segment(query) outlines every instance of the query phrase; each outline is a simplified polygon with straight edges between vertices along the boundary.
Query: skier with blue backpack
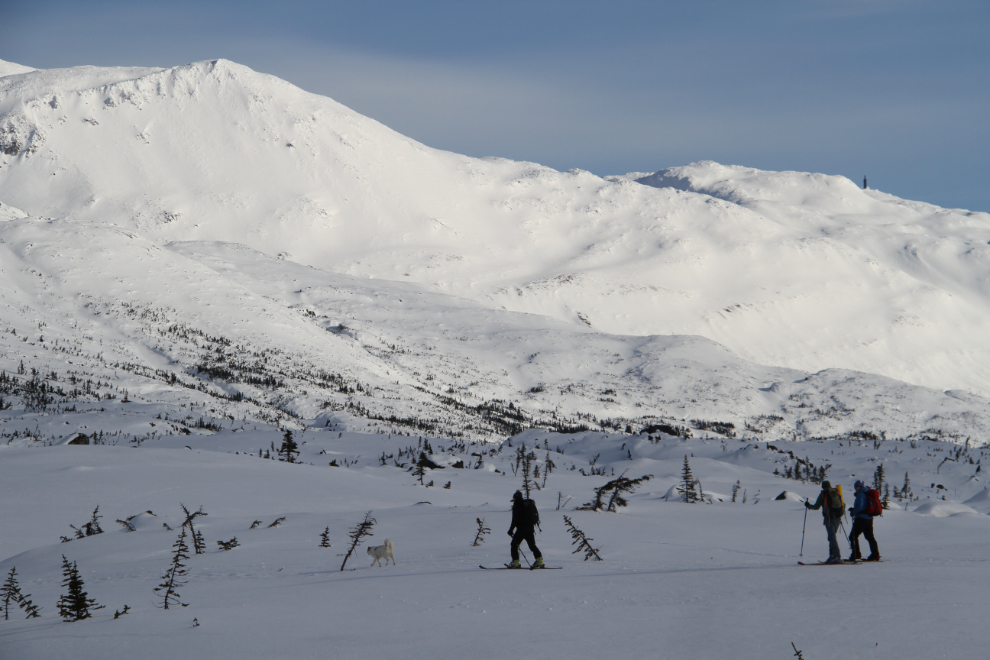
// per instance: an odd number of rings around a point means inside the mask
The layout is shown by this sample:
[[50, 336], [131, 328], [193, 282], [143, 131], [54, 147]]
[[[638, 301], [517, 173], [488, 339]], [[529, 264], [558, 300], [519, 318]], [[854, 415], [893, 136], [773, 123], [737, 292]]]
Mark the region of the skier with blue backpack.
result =
[[851, 548], [851, 553], [849, 561], [857, 561], [862, 559], [859, 542], [860, 533], [865, 537], [870, 547], [871, 553], [864, 561], [879, 561], [880, 557], [876, 540], [873, 531], [873, 519], [875, 515], [882, 515], [882, 507], [878, 492], [865, 486], [863, 480], [857, 480], [854, 485], [855, 493], [854, 506], [849, 510], [853, 520], [853, 525], [849, 536]]
[[535, 543], [535, 528], [540, 524], [539, 516], [535, 503], [530, 499], [524, 499], [523, 494], [518, 490], [513, 494], [512, 520], [508, 533], [512, 538], [510, 549], [512, 562], [506, 566], [510, 568], [522, 568], [519, 559], [519, 547], [524, 539], [534, 555], [535, 560], [533, 568], [545, 568], [542, 554]]

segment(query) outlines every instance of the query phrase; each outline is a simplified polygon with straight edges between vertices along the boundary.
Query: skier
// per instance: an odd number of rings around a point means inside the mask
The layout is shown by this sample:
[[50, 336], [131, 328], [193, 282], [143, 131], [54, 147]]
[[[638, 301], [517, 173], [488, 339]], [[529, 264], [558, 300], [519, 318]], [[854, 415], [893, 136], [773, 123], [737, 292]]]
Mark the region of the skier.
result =
[[880, 557], [873, 531], [873, 516], [866, 513], [869, 490], [861, 479], [854, 483], [855, 497], [854, 507], [849, 510], [853, 520], [853, 525], [850, 533], [851, 555], [849, 560], [854, 561], [862, 559], [858, 537], [862, 534], [869, 544], [871, 553], [864, 561], [879, 561]]
[[826, 529], [829, 545], [829, 557], [825, 564], [837, 564], [842, 563], [841, 554], [836, 536], [844, 510], [841, 496], [837, 490], [831, 487], [830, 481], [823, 481], [821, 493], [813, 505], [806, 500], [805, 504], [806, 508], [814, 510], [822, 509], [823, 515], [823, 523]]
[[523, 494], [518, 490], [513, 494], [512, 520], [508, 533], [512, 540], [510, 548], [512, 561], [508, 566], [512, 568], [521, 568], [519, 557], [519, 547], [523, 540], [526, 541], [535, 558], [534, 568], [544, 568], [544, 563], [541, 552], [534, 542], [535, 527], [539, 525], [539, 515], [534, 502], [529, 499], [524, 499]]

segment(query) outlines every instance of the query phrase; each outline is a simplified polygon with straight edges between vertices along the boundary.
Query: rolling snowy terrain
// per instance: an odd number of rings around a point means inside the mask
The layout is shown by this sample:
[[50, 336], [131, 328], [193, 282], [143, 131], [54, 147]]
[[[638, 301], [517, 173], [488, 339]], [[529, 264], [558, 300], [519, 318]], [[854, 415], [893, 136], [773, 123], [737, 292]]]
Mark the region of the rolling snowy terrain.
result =
[[[435, 438], [371, 436], [326, 428], [299, 433], [301, 465], [257, 458], [282, 440], [278, 432], [249, 430], [144, 443], [141, 447], [97, 446], [7, 449], [0, 461], [0, 480], [4, 485], [0, 573], [15, 569], [23, 591], [42, 609], [40, 618], [26, 620], [18, 608], [0, 626], [0, 646], [4, 658], [264, 658], [469, 657], [790, 658], [792, 641], [809, 658], [982, 658], [986, 655], [985, 612], [990, 498], [977, 466], [987, 452], [948, 443], [864, 440], [757, 443], [733, 439], [680, 439], [667, 436], [527, 433], [504, 445], [463, 444]], [[808, 512], [803, 551], [809, 566], [798, 566], [804, 517], [801, 499], [817, 495], [817, 485], [772, 474], [797, 469], [800, 460], [850, 488], [854, 477], [869, 480], [881, 462], [895, 491], [909, 473], [911, 497], [891, 499], [891, 508], [874, 523], [884, 563], [818, 567], [828, 550], [819, 512]], [[515, 454], [524, 444], [541, 469], [533, 496], [541, 510], [540, 548], [553, 571], [481, 571], [508, 561], [509, 498], [522, 481]], [[196, 520], [207, 546], [204, 554], [189, 553], [187, 583], [176, 590], [187, 607], [162, 608], [154, 592], [168, 566], [183, 517], [180, 505], [209, 514]], [[62, 555], [78, 566], [89, 597], [106, 607], [84, 621], [63, 623], [58, 616]], [[617, 513], [575, 511], [596, 489], [625, 471], [630, 478], [652, 475]], [[685, 455], [710, 504], [676, 502]], [[588, 536], [604, 561], [582, 561], [564, 524], [564, 514]], [[353, 528], [369, 510], [378, 524], [340, 571]], [[393, 538], [397, 566], [372, 567], [363, 546], [379, 544]], [[97, 504], [103, 533], [59, 544], [90, 519]], [[423, 487], [408, 469], [422, 450], [441, 468], [426, 470]], [[479, 517], [491, 531], [475, 547]], [[112, 521], [133, 516], [134, 533]], [[216, 543], [235, 538], [240, 545], [225, 552]], [[331, 548], [318, 547], [326, 529]]]
[[[43, 71], [0, 61], [0, 572], [16, 569], [22, 587], [43, 609], [39, 619], [0, 620], [0, 658], [359, 657], [387, 653], [400, 657], [792, 657], [794, 643], [809, 658], [982, 658], [989, 498], [980, 465], [990, 433], [990, 215], [902, 200], [836, 176], [757, 170], [708, 162], [607, 178], [496, 158], [477, 159], [427, 148], [332, 101], [223, 59], [170, 69], [82, 67]], [[876, 525], [884, 564], [843, 567], [797, 567], [805, 497], [814, 497], [823, 472], [850, 492], [856, 477], [872, 482], [880, 464], [892, 489], [891, 508]], [[523, 483], [515, 451], [536, 450], [544, 554], [561, 572], [482, 572], [507, 560], [508, 498]], [[160, 610], [156, 594], [182, 521], [180, 504], [209, 513], [199, 521], [208, 552], [192, 557], [182, 607]], [[90, 621], [60, 622], [61, 556], [78, 563], [91, 597], [105, 606]], [[394, 538], [398, 567], [367, 568], [363, 545], [340, 572], [347, 533], [370, 510], [377, 521], [371, 544]], [[574, 510], [620, 474], [650, 476], [617, 514]], [[605, 562], [584, 562], [572, 549], [563, 514], [593, 538]], [[685, 456], [707, 497], [697, 506], [675, 501]], [[804, 558], [826, 555], [821, 520], [809, 514]], [[300, 466], [273, 460], [287, 430], [300, 442]], [[98, 505], [105, 533], [69, 540]], [[421, 481], [410, 472], [421, 453], [436, 465]], [[492, 528], [483, 545], [471, 546], [479, 517]], [[88, 435], [90, 446], [63, 446], [77, 433]], [[236, 536], [241, 546], [223, 552], [216, 543]], [[318, 547], [325, 528], [333, 549]]]

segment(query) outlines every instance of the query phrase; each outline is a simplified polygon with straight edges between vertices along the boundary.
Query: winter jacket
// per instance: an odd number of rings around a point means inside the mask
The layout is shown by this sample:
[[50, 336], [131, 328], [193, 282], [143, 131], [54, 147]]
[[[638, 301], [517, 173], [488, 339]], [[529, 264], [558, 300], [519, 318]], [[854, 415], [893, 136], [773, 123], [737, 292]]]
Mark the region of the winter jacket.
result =
[[852, 514], [853, 520], [858, 519], [873, 520], [873, 516], [865, 513], [868, 497], [868, 488], [862, 487], [856, 493]]

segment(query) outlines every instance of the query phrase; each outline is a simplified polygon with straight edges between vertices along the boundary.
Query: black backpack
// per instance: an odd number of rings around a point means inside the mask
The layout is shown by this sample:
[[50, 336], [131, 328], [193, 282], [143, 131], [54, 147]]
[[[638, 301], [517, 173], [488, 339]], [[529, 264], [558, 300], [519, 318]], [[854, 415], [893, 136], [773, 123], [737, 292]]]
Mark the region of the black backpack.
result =
[[521, 524], [530, 527], [534, 527], [540, 524], [540, 520], [538, 511], [534, 501], [530, 499], [522, 500], [520, 512]]

